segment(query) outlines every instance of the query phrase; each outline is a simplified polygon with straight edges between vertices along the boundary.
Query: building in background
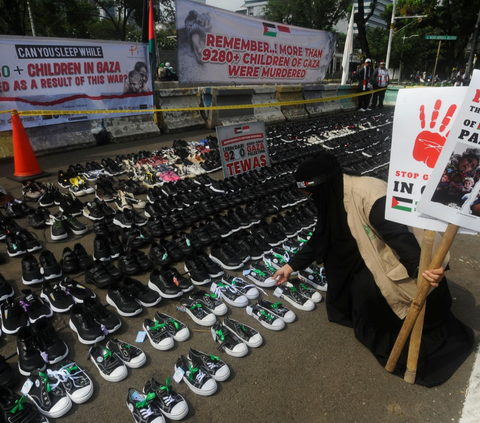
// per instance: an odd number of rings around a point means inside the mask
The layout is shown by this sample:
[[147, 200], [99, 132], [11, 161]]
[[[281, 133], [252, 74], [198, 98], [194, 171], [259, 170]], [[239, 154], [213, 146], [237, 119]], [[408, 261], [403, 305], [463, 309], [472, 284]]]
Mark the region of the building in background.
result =
[[241, 13], [248, 16], [259, 17], [263, 17], [264, 15], [264, 9], [268, 2], [268, 1], [249, 0], [245, 0], [245, 4], [235, 11], [238, 13]]
[[[366, 25], [369, 28], [374, 28], [379, 27], [384, 28], [388, 28], [388, 23], [380, 16], [385, 10], [386, 6], [393, 3], [393, 0], [377, 0], [377, 4], [375, 10], [373, 14], [368, 21]], [[348, 27], [348, 15], [346, 18], [338, 22], [335, 28], [335, 31], [346, 34]], [[370, 12], [370, 2], [366, 1], [364, 3], [364, 16], [366, 17]], [[354, 1], [355, 12], [359, 11], [358, 10], [358, 2]], [[354, 27], [354, 34], [357, 34], [358, 32], [356, 25]]]

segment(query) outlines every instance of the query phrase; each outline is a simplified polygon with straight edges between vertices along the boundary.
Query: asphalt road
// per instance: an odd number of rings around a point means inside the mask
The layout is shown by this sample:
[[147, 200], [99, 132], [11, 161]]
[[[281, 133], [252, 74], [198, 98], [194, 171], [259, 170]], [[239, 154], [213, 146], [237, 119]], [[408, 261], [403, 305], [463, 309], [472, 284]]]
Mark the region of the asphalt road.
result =
[[[228, 381], [222, 382], [216, 394], [211, 397], [201, 397], [191, 392], [185, 384], [174, 385], [175, 390], [186, 397], [190, 411], [184, 421], [201, 423], [214, 422], [230, 423], [265, 422], [433, 422], [437, 423], [458, 422], [461, 415], [467, 387], [475, 357], [474, 352], [447, 383], [431, 389], [407, 383], [380, 367], [370, 352], [355, 340], [352, 330], [328, 322], [323, 301], [311, 312], [296, 311], [298, 320], [280, 332], [268, 331], [246, 314], [244, 309], [230, 309], [229, 315], [258, 329], [264, 337], [264, 345], [252, 350], [245, 358], [235, 358], [217, 350], [208, 329], [194, 324], [188, 316], [176, 310], [176, 301], [162, 300], [158, 307], [144, 310], [142, 314], [133, 318], [122, 318], [123, 326], [114, 336], [132, 344], [146, 317], [152, 318], [156, 309], [171, 314], [188, 324], [192, 334], [190, 339], [165, 352], [155, 350], [147, 341], [138, 345], [148, 354], [147, 363], [140, 369], [129, 370], [128, 378], [118, 383], [110, 383], [101, 378], [93, 364], [87, 360], [88, 347], [78, 342], [74, 333], [67, 327], [60, 332], [60, 337], [69, 345], [70, 355], [89, 375], [93, 381], [95, 390], [93, 397], [84, 405], [75, 405], [67, 415], [56, 421], [75, 422], [129, 422], [134, 421], [124, 401], [129, 387], [141, 388], [150, 376], [162, 381], [173, 375], [174, 363], [180, 354], [187, 355], [189, 347], [220, 356], [231, 367], [232, 373]], [[478, 236], [458, 235], [452, 248], [451, 270], [447, 274], [452, 295], [454, 314], [474, 329], [477, 339], [480, 328], [480, 314], [476, 305], [480, 298], [478, 279]], [[56, 183], [56, 172], [72, 163], [85, 162], [119, 154], [171, 145], [172, 139], [198, 140], [209, 134], [203, 130], [184, 134], [163, 135], [158, 138], [125, 144], [104, 146], [39, 158], [41, 168], [52, 173], [51, 180]], [[20, 258], [9, 258], [2, 243], [0, 251], [6, 259], [0, 268], [1, 273], [12, 283], [18, 293], [22, 288]], [[19, 197], [21, 185], [6, 178], [13, 173], [13, 164], [2, 164], [0, 168], [0, 184]], [[1, 354], [8, 356], [16, 351], [15, 336], [1, 335], [0, 342]], [[59, 260], [64, 247], [73, 246], [74, 242], [71, 238], [67, 243], [45, 243]], [[89, 252], [93, 252], [94, 233], [90, 233], [80, 240]], [[55, 314], [52, 320], [56, 328], [61, 328], [68, 320], [68, 315]], [[50, 237], [41, 230], [36, 232], [44, 242]], [[106, 292], [95, 289], [104, 303]], [[25, 378], [21, 376], [15, 390], [19, 391]], [[148, 281], [149, 273], [137, 277], [144, 282]], [[8, 361], [16, 366], [16, 356]], [[77, 276], [77, 280], [82, 283], [84, 276]], [[28, 227], [26, 220], [20, 220], [21, 224]], [[222, 178], [218, 171], [213, 177]]]

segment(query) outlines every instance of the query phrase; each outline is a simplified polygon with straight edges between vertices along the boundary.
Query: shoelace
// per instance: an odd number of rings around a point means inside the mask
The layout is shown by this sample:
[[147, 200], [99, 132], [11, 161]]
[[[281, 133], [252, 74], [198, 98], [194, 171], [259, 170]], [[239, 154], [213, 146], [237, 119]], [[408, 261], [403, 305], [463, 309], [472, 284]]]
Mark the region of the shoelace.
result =
[[[77, 384], [76, 380], [82, 377], [77, 375], [83, 372], [73, 363], [64, 366], [60, 369], [54, 371], [50, 369], [47, 369], [47, 373], [48, 377], [57, 379], [56, 383], [52, 385], [52, 389], [54, 389], [61, 383], [65, 383], [70, 379], [75, 387], [81, 387], [81, 385]], [[74, 371], [76, 373], [70, 373]]]
[[149, 330], [155, 331], [159, 331], [165, 327], [166, 325], [166, 323], [161, 323], [157, 321], [155, 321], [153, 326], [149, 326]]
[[162, 399], [164, 403], [168, 406], [174, 402], [176, 401], [170, 393], [171, 387], [171, 378], [167, 378], [164, 386], [160, 386], [159, 390], [161, 391], [165, 391], [162, 396]]
[[195, 367], [189, 366], [189, 380], [192, 382], [195, 375], [195, 379], [198, 383], [201, 383], [205, 377], [207, 375], [200, 369]]
[[274, 316], [273, 316], [264, 310], [260, 310], [260, 314], [266, 319], [270, 321], [274, 320]]

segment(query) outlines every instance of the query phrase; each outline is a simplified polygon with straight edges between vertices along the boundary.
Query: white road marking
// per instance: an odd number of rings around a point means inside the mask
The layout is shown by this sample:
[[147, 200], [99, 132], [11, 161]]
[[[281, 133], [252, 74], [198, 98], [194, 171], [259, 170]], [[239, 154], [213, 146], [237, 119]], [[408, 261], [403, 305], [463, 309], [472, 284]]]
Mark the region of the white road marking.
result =
[[466, 393], [466, 398], [465, 400], [461, 418], [460, 417], [459, 423], [478, 423], [480, 420], [480, 351], [480, 347], [477, 351], [475, 361], [469, 383]]

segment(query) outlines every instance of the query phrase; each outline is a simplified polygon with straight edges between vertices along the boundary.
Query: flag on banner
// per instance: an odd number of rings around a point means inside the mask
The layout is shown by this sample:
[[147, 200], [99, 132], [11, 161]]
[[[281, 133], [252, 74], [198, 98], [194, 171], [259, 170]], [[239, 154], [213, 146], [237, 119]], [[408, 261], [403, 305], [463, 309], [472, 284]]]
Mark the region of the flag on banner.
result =
[[263, 22], [263, 26], [264, 30], [263, 35], [267, 36], [276, 37], [278, 33], [289, 34], [290, 34], [290, 30], [289, 27], [281, 25], [277, 25]]
[[343, 70], [342, 74], [341, 85], [345, 85], [348, 79], [350, 56], [353, 50], [353, 38], [354, 16], [354, 8], [352, 5], [352, 11], [347, 32], [346, 40], [343, 55], [342, 66]]
[[244, 126], [242, 127], [238, 127], [234, 128], [234, 132], [235, 134], [239, 134], [246, 133], [250, 131], [250, 127], [248, 126]]
[[410, 212], [412, 211], [412, 208], [413, 200], [396, 196], [392, 196], [392, 208], [403, 211]]
[[152, 85], [156, 78], [157, 69], [156, 68], [156, 35], [154, 19], [153, 10], [152, 0], [149, 0], [149, 45], [150, 61], [152, 77]]

